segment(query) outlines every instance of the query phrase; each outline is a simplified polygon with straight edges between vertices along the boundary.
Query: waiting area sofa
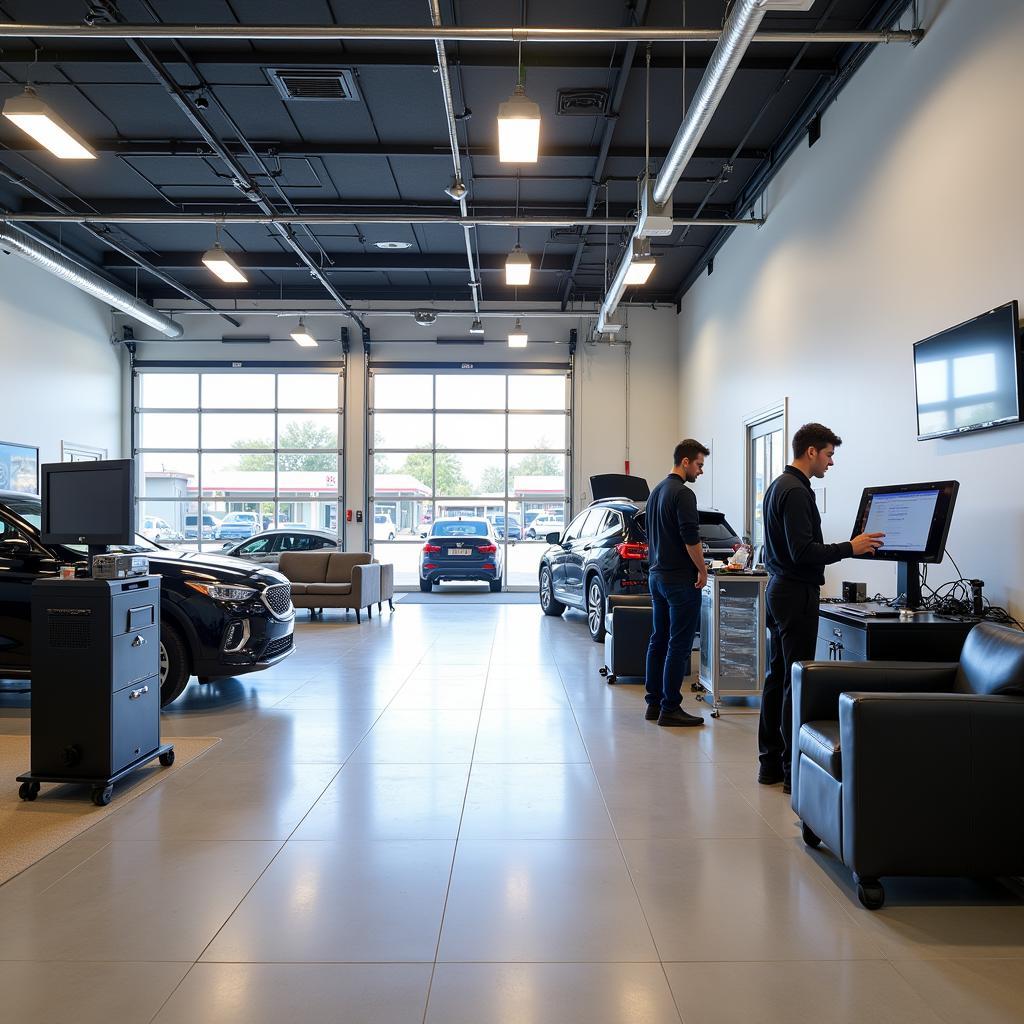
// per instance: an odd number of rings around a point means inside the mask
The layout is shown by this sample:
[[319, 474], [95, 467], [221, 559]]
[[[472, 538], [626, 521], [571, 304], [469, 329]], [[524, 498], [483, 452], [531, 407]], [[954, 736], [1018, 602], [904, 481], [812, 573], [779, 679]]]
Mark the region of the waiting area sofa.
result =
[[393, 591], [392, 566], [387, 565], [389, 594], [385, 598], [382, 592], [382, 579], [385, 567], [374, 561], [368, 552], [335, 552], [316, 551], [312, 552], [286, 552], [281, 555], [279, 570], [292, 583], [292, 600], [295, 607], [309, 609], [312, 616], [326, 608], [355, 609], [357, 620], [361, 622], [361, 611], [365, 608], [372, 619], [372, 605], [377, 604], [379, 609], [384, 598], [390, 601]]
[[1019, 796], [1024, 773], [1024, 632], [983, 622], [969, 632], [959, 663], [875, 662], [804, 662], [793, 666], [793, 725], [792, 806], [802, 823], [804, 841], [813, 848], [823, 842], [852, 871], [862, 905], [874, 911], [884, 904], [883, 876], [1024, 876], [1024, 805]]

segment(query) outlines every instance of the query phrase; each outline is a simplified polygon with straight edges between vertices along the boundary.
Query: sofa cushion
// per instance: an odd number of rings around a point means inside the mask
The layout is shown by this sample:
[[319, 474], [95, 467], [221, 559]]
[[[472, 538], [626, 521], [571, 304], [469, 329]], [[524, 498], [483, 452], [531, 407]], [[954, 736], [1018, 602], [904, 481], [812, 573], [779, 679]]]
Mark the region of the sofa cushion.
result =
[[1005, 695], [1024, 694], [1024, 632], [994, 623], [980, 623], [971, 630], [966, 639], [961, 655], [955, 686], [956, 692], [983, 695]]
[[350, 583], [352, 578], [352, 570], [355, 565], [371, 564], [371, 555], [367, 552], [334, 552], [329, 555], [329, 561], [325, 575], [322, 580], [328, 583]]
[[306, 594], [310, 596], [318, 595], [329, 596], [342, 596], [350, 594], [352, 590], [352, 583], [313, 583], [306, 586]]
[[297, 583], [293, 582], [291, 585], [291, 593], [293, 597], [297, 595], [302, 595], [306, 594], [308, 585], [304, 583]]
[[800, 730], [798, 741], [799, 751], [837, 780], [842, 780], [842, 768], [840, 738], [840, 725], [838, 721], [825, 720], [804, 723]]
[[332, 556], [330, 552], [321, 552], [286, 552], [281, 555], [279, 566], [279, 571], [294, 583], [316, 583], [325, 581], [329, 560]]

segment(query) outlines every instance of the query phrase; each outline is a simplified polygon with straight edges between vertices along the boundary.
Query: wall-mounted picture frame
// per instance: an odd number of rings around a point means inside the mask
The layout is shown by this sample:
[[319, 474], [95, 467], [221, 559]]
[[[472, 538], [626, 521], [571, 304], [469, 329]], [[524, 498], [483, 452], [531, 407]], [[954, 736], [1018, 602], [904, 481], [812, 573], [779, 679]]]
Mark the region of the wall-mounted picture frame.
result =
[[31, 494], [39, 494], [39, 447], [0, 441], [0, 491], [5, 490]]
[[101, 461], [106, 459], [108, 455], [108, 449], [70, 442], [61, 441], [61, 459], [62, 463], [88, 461]]

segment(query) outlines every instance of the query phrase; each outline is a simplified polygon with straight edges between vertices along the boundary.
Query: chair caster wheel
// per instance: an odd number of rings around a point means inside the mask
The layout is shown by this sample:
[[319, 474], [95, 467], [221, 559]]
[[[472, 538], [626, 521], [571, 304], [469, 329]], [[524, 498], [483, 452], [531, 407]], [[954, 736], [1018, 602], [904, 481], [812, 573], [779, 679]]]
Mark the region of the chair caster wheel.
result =
[[694, 699], [698, 702], [704, 703], [704, 697], [703, 693], [698, 693]]
[[816, 849], [820, 846], [822, 841], [805, 823], [801, 822], [801, 832], [803, 841], [805, 845], [812, 849]]
[[692, 692], [697, 693], [702, 692], [703, 688], [701, 684], [697, 682], [693, 682], [689, 685]]
[[19, 788], [19, 797], [23, 800], [31, 802], [37, 798], [40, 788], [40, 782], [33, 782], [27, 781], [22, 783]]
[[609, 676], [609, 671], [606, 665], [599, 668], [599, 674], [602, 676]]
[[608, 674], [606, 678], [606, 682], [610, 685], [614, 685], [617, 681], [617, 677], [613, 674]]
[[174, 764], [175, 758], [175, 753], [172, 749], [159, 755], [159, 763], [164, 767], [170, 767]]
[[97, 806], [106, 806], [111, 802], [113, 790], [113, 786], [109, 785], [105, 787], [99, 786], [92, 788], [91, 798], [93, 803]]
[[867, 910], [876, 911], [883, 907], [885, 898], [884, 888], [877, 879], [858, 879], [857, 884], [857, 894], [860, 902]]
[[710, 713], [710, 717], [717, 720], [720, 716], [720, 712], [717, 710], [713, 710]]

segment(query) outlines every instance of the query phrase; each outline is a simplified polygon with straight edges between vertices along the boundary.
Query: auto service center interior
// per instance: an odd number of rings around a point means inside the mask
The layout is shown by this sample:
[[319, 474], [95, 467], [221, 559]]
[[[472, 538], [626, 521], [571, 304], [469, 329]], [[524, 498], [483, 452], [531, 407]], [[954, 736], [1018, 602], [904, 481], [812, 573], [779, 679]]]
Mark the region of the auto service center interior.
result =
[[[568, 0], [564, 3], [296, 0], [288, 5], [152, 0], [0, 0], [0, 764], [0, 988], [12, 1022], [95, 1021], [695, 1022], [1024, 1021], [1024, 708], [1022, 488], [1021, 202], [1024, 7], [1014, 0]], [[931, 534], [901, 557], [841, 561], [825, 569], [815, 667], [794, 683], [794, 793], [757, 783], [758, 703], [765, 662], [762, 494], [788, 463], [795, 429], [818, 420], [843, 438], [826, 477], [811, 482], [826, 542], [850, 539], [877, 488], [950, 497]], [[661, 729], [644, 718], [643, 658], [649, 633], [642, 498], [671, 470], [674, 445], [691, 436], [711, 450], [695, 489], [711, 576], [683, 700], [705, 728]], [[723, 591], [732, 548], [745, 556], [748, 605]]]

